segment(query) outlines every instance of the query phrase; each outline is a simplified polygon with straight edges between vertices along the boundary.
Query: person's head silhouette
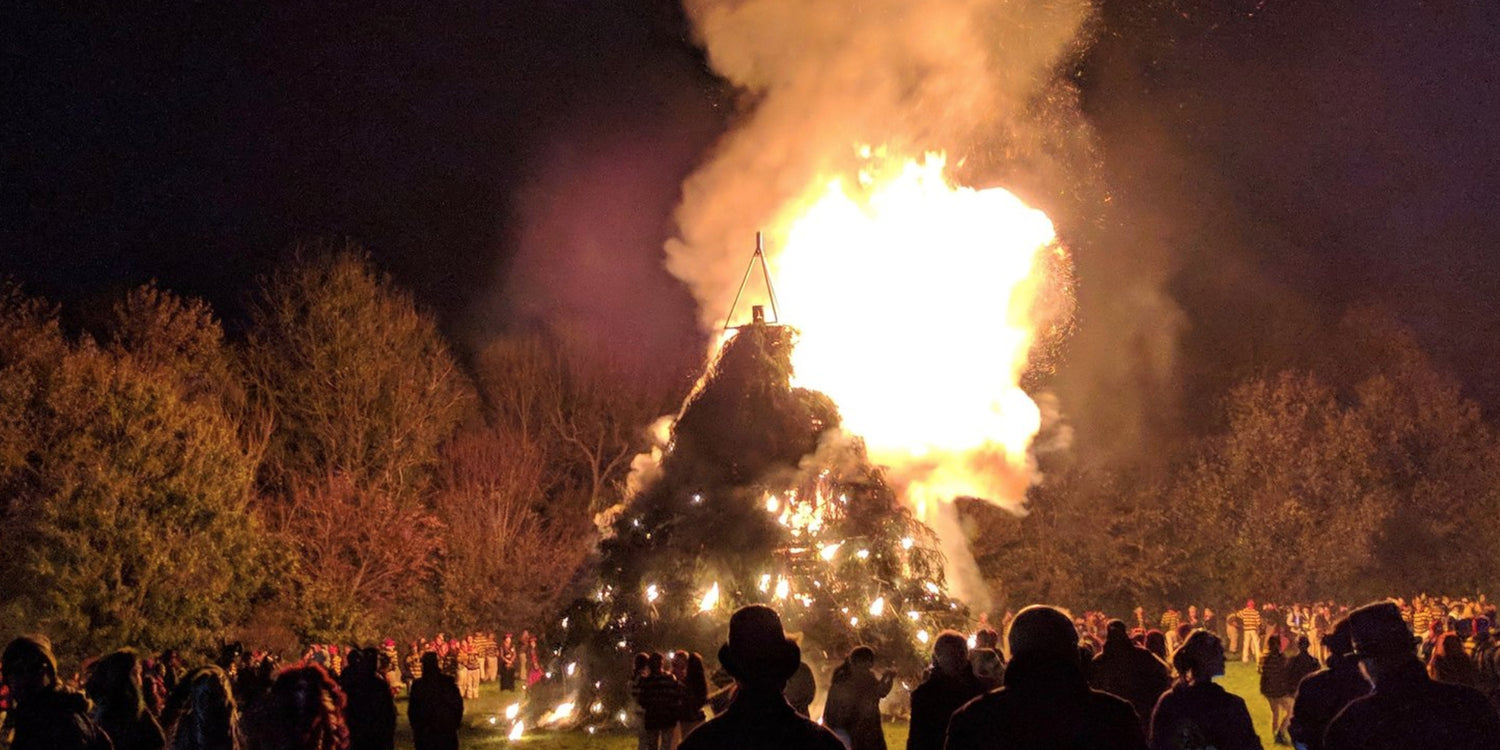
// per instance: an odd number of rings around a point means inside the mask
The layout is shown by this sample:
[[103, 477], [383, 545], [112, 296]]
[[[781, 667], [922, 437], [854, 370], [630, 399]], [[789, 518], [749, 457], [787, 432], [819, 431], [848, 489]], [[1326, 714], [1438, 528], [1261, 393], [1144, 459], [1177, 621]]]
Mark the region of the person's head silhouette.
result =
[[779, 616], [775, 610], [763, 605], [748, 605], [735, 612], [730, 620], [728, 642], [719, 650], [719, 662], [744, 687], [753, 689], [762, 688], [779, 691], [796, 671], [800, 663], [800, 649], [794, 641], [786, 637]]

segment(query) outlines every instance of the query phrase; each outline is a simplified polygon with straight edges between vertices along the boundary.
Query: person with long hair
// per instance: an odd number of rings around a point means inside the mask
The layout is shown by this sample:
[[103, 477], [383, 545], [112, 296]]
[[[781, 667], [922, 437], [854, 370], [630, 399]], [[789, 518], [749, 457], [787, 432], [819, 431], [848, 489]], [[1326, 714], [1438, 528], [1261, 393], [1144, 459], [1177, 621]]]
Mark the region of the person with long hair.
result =
[[1282, 651], [1281, 637], [1272, 636], [1265, 642], [1265, 651], [1259, 663], [1259, 690], [1266, 699], [1270, 708], [1272, 733], [1277, 744], [1288, 744], [1286, 733], [1291, 717], [1295, 691], [1289, 684], [1288, 662]]
[[237, 705], [232, 693], [227, 674], [217, 666], [205, 666], [192, 671], [179, 680], [162, 715], [171, 729], [171, 750], [239, 750], [242, 744]]
[[824, 716], [825, 723], [837, 733], [841, 732], [848, 737], [851, 750], [886, 750], [878, 703], [891, 691], [895, 677], [895, 670], [885, 670], [879, 678], [874, 674], [875, 652], [869, 646], [857, 646], [849, 654], [846, 660], [834, 672]]
[[1476, 664], [1466, 653], [1462, 639], [1456, 632], [1446, 632], [1439, 640], [1427, 665], [1428, 674], [1433, 680], [1472, 687], [1478, 687], [1479, 673]]
[[340, 688], [323, 668], [314, 664], [290, 667], [279, 674], [273, 684], [269, 697], [250, 719], [249, 750], [348, 750], [349, 734], [344, 715], [345, 697]]
[[1154, 750], [1182, 750], [1211, 747], [1221, 750], [1259, 750], [1261, 746], [1244, 700], [1226, 691], [1212, 680], [1224, 674], [1225, 652], [1222, 642], [1212, 633], [1200, 630], [1192, 632], [1173, 654], [1172, 664], [1179, 677], [1171, 689], [1161, 695], [1150, 715], [1150, 747]]
[[704, 708], [708, 701], [708, 684], [706, 671], [702, 656], [695, 652], [691, 653], [677, 652], [685, 655], [685, 668], [682, 679], [684, 695], [682, 717], [679, 723], [679, 743], [707, 719]]
[[165, 744], [165, 738], [159, 723], [148, 711], [142, 688], [142, 660], [133, 649], [121, 649], [103, 657], [94, 663], [85, 684], [85, 693], [94, 704], [92, 715], [95, 721], [109, 736], [116, 750], [161, 750]]

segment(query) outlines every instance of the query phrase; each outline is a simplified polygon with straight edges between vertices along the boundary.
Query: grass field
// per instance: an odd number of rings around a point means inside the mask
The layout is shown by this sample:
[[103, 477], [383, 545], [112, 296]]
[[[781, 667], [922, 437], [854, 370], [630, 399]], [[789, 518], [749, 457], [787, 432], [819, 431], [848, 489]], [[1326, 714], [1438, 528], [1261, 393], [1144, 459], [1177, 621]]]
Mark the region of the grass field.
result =
[[[507, 740], [508, 725], [500, 715], [506, 706], [519, 700], [518, 693], [500, 693], [494, 684], [482, 686], [480, 698], [466, 702], [465, 726], [460, 739], [461, 748], [514, 748], [518, 750], [635, 750], [636, 735], [628, 730], [605, 732], [593, 735], [582, 732], [527, 732], [520, 741]], [[1253, 665], [1232, 662], [1226, 666], [1226, 674], [1220, 682], [1228, 690], [1245, 699], [1257, 731], [1266, 747], [1273, 747], [1269, 730], [1270, 718], [1268, 705], [1258, 691], [1258, 676]], [[894, 722], [886, 725], [887, 746], [891, 750], [905, 750], [907, 724]], [[406, 750], [412, 749], [410, 730], [405, 720], [406, 706], [404, 698], [398, 700], [399, 721], [397, 747]], [[490, 724], [491, 716], [498, 719], [494, 725]]]

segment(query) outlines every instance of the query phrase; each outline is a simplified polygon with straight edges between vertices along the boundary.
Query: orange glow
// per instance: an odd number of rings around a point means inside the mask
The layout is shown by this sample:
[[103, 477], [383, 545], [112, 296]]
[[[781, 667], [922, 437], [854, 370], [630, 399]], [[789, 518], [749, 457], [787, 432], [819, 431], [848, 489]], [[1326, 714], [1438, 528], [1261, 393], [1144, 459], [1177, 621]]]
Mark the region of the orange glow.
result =
[[821, 391], [837, 402], [847, 431], [863, 438], [874, 462], [889, 467], [918, 516], [925, 518], [933, 502], [967, 495], [1018, 506], [1030, 481], [1028, 447], [1041, 426], [1041, 411], [1020, 386], [1038, 325], [1034, 308], [1045, 281], [1044, 254], [1058, 249], [1050, 219], [1001, 188], [978, 190], [954, 186], [945, 174], [945, 156], [929, 153], [922, 159], [884, 159], [878, 149], [856, 181], [833, 178], [788, 212], [781, 240], [767, 248], [782, 318], [801, 332], [793, 352], [794, 384]]

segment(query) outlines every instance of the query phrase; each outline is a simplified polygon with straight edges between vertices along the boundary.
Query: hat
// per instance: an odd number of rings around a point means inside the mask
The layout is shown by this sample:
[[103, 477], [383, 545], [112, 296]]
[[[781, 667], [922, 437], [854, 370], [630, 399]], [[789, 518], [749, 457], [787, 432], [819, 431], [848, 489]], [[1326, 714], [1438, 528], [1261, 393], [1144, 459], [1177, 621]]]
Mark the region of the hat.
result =
[[797, 671], [801, 660], [800, 647], [786, 636], [779, 615], [775, 610], [764, 605], [748, 605], [735, 612], [730, 619], [728, 641], [719, 651], [719, 661], [732, 676], [744, 682], [769, 683], [775, 684], [784, 683]]
[[1407, 627], [1397, 606], [1390, 602], [1376, 602], [1360, 607], [1349, 614], [1348, 621], [1356, 658], [1368, 658], [1384, 656], [1411, 655], [1416, 644], [1420, 642]]
[[1013, 659], [1025, 656], [1059, 657], [1077, 659], [1079, 637], [1072, 619], [1060, 609], [1044, 605], [1032, 605], [1021, 610], [1012, 621], [1008, 639]]

